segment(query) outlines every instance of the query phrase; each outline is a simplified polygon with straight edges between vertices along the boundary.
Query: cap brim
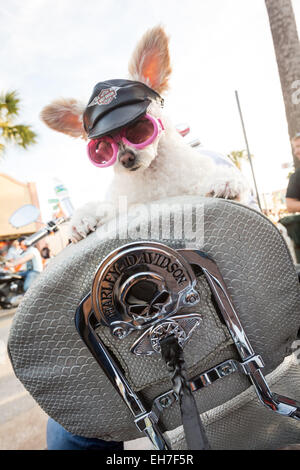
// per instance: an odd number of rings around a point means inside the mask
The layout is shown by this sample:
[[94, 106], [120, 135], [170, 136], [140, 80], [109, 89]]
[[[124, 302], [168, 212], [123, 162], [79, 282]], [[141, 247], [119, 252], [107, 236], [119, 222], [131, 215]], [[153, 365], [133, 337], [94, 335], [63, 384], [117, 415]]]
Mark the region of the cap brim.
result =
[[95, 123], [93, 127], [88, 134], [88, 138], [98, 138], [102, 136], [106, 135], [113, 131], [116, 131], [126, 125], [129, 124], [141, 116], [145, 113], [151, 101], [152, 100], [145, 100], [145, 101], [128, 105], [124, 105], [116, 108], [110, 111], [106, 114], [101, 117], [99, 121]]

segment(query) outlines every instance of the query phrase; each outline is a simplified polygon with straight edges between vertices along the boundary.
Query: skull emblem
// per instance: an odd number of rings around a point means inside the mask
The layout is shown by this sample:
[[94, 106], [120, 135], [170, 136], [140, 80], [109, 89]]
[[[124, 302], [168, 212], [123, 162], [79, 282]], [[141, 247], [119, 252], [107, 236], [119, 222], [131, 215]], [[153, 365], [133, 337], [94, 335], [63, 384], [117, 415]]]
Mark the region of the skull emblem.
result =
[[99, 266], [93, 281], [92, 294], [93, 309], [98, 320], [111, 329], [111, 333], [119, 338], [123, 338], [133, 331], [146, 329], [175, 314], [181, 307], [193, 305], [199, 301], [195, 290], [196, 278], [192, 268], [181, 255], [171, 248], [156, 242], [133, 242], [115, 250], [106, 257]]
[[163, 278], [154, 273], [148, 272], [146, 273], [140, 273], [129, 278], [122, 287], [122, 294], [121, 299], [127, 314], [137, 325], [143, 325], [165, 315], [166, 311], [166, 306], [171, 302], [170, 294]]

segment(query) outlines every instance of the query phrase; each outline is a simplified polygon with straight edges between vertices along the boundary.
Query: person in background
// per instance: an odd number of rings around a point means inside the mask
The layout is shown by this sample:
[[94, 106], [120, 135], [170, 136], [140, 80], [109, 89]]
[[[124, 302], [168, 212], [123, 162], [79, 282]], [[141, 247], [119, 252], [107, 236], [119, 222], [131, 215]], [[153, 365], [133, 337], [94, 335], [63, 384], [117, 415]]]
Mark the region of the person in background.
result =
[[6, 255], [6, 258], [8, 261], [13, 260], [17, 257], [21, 255], [22, 251], [18, 240], [17, 239], [12, 241]]
[[[11, 243], [6, 255], [6, 260], [9, 261], [13, 261], [22, 254], [23, 251], [20, 246], [18, 239], [16, 239]], [[21, 265], [15, 266], [15, 271], [17, 272], [26, 270], [26, 265], [25, 264]]]
[[5, 241], [0, 241], [0, 256], [1, 262], [3, 262], [5, 261], [8, 249], [8, 243]]
[[[291, 213], [300, 212], [300, 168], [298, 168], [290, 177], [286, 194], [286, 203], [287, 211]], [[294, 136], [291, 142], [294, 154], [296, 158], [300, 160], [300, 132]]]
[[43, 266], [45, 268], [47, 265], [51, 257], [52, 257], [51, 254], [50, 250], [48, 246], [44, 246], [41, 250], [41, 254]]
[[13, 260], [6, 263], [7, 267], [12, 268], [21, 264], [26, 264], [26, 271], [20, 271], [17, 273], [24, 278], [24, 285], [23, 289], [25, 293], [32, 283], [39, 275], [43, 270], [42, 258], [38, 249], [34, 247], [27, 247], [24, 242], [27, 237], [21, 237], [18, 239], [21, 248], [24, 252], [22, 255], [17, 257]]

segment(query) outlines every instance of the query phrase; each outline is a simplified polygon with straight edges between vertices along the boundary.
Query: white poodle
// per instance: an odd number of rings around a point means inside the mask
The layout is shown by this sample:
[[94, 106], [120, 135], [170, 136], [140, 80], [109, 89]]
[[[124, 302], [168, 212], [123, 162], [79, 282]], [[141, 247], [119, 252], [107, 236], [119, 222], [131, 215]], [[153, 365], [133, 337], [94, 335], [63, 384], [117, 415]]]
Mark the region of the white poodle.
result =
[[[248, 196], [248, 183], [239, 171], [229, 167], [216, 165], [211, 158], [200, 153], [188, 145], [168, 118], [163, 114], [160, 100], [153, 98], [149, 101], [146, 113], [161, 123], [161, 128], [154, 140], [147, 146], [140, 148], [121, 138], [115, 139], [116, 147], [114, 166], [114, 179], [108, 192], [111, 203], [118, 205], [119, 196], [126, 196], [129, 205], [148, 202], [172, 196], [187, 195], [209, 196], [234, 199], [244, 202]], [[159, 97], [168, 87], [168, 82], [171, 71], [168, 43], [168, 38], [164, 30], [159, 26], [146, 32], [138, 44], [129, 63], [129, 77], [134, 83], [141, 82], [156, 92]], [[87, 107], [74, 99], [58, 100], [43, 109], [41, 117], [49, 127], [72, 136], [86, 139], [91, 136], [84, 121], [84, 110], [99, 110], [103, 101], [99, 100], [100, 92]], [[74, 243], [83, 238], [97, 227], [109, 220], [109, 214], [104, 218], [100, 202], [91, 202], [76, 211], [71, 221], [71, 238]], [[114, 138], [117, 133], [113, 131], [105, 135]], [[119, 137], [123, 129], [116, 125]], [[109, 91], [117, 90], [119, 87], [111, 87]], [[92, 140], [99, 142], [97, 134]], [[130, 132], [126, 131], [127, 138]]]

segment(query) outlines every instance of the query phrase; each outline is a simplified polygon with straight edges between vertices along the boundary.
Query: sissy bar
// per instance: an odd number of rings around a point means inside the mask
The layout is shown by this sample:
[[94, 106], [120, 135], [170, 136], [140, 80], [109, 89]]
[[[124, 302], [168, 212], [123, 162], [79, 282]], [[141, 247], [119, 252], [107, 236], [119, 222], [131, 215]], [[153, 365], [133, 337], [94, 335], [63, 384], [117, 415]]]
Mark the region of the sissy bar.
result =
[[288, 417], [300, 420], [300, 403], [292, 399], [271, 392], [264, 376], [261, 371], [264, 366], [261, 356], [256, 355], [243, 328], [227, 291], [226, 286], [216, 263], [203, 252], [196, 250], [181, 249], [177, 251], [193, 266], [200, 268], [204, 274], [209, 284], [215, 299], [229, 331], [233, 339], [242, 361], [239, 365], [239, 370], [246, 374], [254, 386], [257, 395], [262, 404], [272, 411]]
[[171, 448], [168, 442], [165, 438], [157, 425], [158, 417], [153, 411], [147, 412], [141, 400], [131, 387], [121, 371], [119, 367], [111, 356], [98, 335], [95, 330], [100, 325], [92, 309], [91, 297], [90, 294], [85, 297], [76, 311], [75, 318], [75, 324], [80, 336], [112, 384], [127, 406], [134, 417], [134, 421], [139, 431], [144, 433], [150, 440], [156, 450], [168, 450]]
[[[154, 410], [148, 412], [140, 397], [131, 387], [120, 368], [97, 334], [96, 329], [101, 325], [109, 328], [116, 341], [121, 340], [133, 331], [138, 331], [142, 333], [146, 329], [155, 325], [164, 325], [166, 319], [176, 312], [181, 305], [193, 306], [199, 300], [195, 291], [196, 277], [188, 262], [174, 250], [167, 246], [157, 242], [133, 242], [118, 248], [106, 256], [99, 265], [93, 281], [91, 292], [81, 303], [76, 311], [75, 318], [76, 327], [81, 337], [110, 381], [129, 409], [139, 430], [147, 435], [157, 450], [169, 450], [170, 446], [158, 426], [158, 417]], [[173, 270], [168, 270], [164, 262], [171, 263]], [[180, 327], [175, 323], [175, 329]], [[172, 322], [167, 326], [174, 326]]]
[[[134, 329], [141, 331], [143, 339], [145, 329], [152, 325], [165, 325], [181, 317], [175, 316], [188, 299], [198, 297], [195, 290], [196, 274], [200, 269], [206, 279], [242, 361], [231, 360], [223, 364], [218, 364], [214, 369], [204, 372], [190, 381], [192, 393], [226, 375], [218, 371], [229, 367], [230, 372], [239, 372], [247, 375], [250, 381], [254, 386], [259, 399], [264, 406], [273, 411], [285, 416], [300, 420], [300, 404], [294, 400], [271, 392], [264, 376], [261, 371], [264, 366], [262, 358], [256, 355], [242, 326], [232, 302], [221, 274], [215, 261], [199, 250], [181, 249], [173, 250], [159, 243], [151, 242], [140, 242], [126, 245], [108, 255], [100, 265], [94, 279], [92, 290], [83, 300], [75, 312], [75, 323], [79, 334], [110, 381], [129, 409], [133, 416], [137, 428], [147, 436], [156, 450], [169, 450], [170, 446], [158, 424], [161, 412], [173, 404], [178, 398], [175, 392], [171, 390], [156, 398], [153, 402], [151, 412], [147, 410], [140, 397], [131, 387], [120, 368], [103, 343], [96, 331], [100, 325], [110, 327], [112, 334], [121, 340]], [[171, 289], [174, 295], [174, 302], [170, 304], [174, 310], [163, 310], [159, 317], [156, 312], [151, 318], [146, 315], [147, 324], [134, 323], [131, 318], [117, 309], [110, 319], [110, 307], [104, 315], [105, 303], [101, 304], [101, 286], [105, 285], [105, 280], [111, 284], [113, 276], [122, 276], [120, 267], [129, 269], [131, 275], [123, 290], [117, 282], [116, 298], [121, 300], [128, 290], [128, 285], [132, 286], [136, 282], [149, 279], [149, 272], [140, 272], [138, 261], [132, 272], [133, 266], [128, 267], [125, 261], [141, 260], [153, 263], [150, 251], [155, 249], [161, 260], [166, 260], [167, 255], [171, 257], [176, 255], [177, 264], [184, 270], [185, 276], [179, 278], [185, 280], [183, 290], [176, 291], [175, 283], [171, 284]], [[162, 271], [150, 274], [162, 283], [161, 288], [166, 288], [161, 277]], [[160, 406], [161, 400], [168, 401], [168, 405]], [[139, 316], [139, 323], [146, 318]]]

